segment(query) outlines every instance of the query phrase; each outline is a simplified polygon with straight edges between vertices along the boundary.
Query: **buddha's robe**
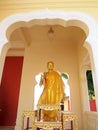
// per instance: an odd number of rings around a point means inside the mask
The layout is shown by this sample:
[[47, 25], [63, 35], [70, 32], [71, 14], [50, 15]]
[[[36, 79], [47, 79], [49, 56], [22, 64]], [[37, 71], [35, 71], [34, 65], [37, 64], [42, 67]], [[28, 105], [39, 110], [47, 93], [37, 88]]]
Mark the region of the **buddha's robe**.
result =
[[[40, 98], [38, 102], [38, 104], [42, 105], [43, 104], [53, 105], [58, 104], [60, 105], [61, 100], [62, 101], [64, 94], [64, 84], [62, 79], [60, 75], [58, 75], [60, 74], [56, 72], [52, 70], [53, 71], [50, 71], [44, 74], [44, 82], [43, 80], [44, 89]], [[44, 120], [53, 120], [51, 119], [55, 120], [57, 115], [57, 112], [55, 111], [44, 111]]]

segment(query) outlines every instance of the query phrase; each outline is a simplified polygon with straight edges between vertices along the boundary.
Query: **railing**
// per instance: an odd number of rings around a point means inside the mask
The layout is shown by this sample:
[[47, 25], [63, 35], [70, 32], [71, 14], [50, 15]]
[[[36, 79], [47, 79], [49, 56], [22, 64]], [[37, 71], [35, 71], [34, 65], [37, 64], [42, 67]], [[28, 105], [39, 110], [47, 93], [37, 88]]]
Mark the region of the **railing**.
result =
[[21, 130], [31, 130], [29, 129], [33, 130], [33, 125], [32, 124], [35, 120], [35, 111], [31, 110], [25, 110], [24, 112], [23, 110], [22, 117], [21, 126]]
[[[35, 130], [38, 128], [36, 127], [46, 129], [50, 128], [49, 129], [49, 130], [51, 129], [53, 130], [53, 128], [59, 128], [61, 130], [78, 130], [78, 121], [77, 116], [73, 113], [69, 112], [71, 113], [67, 112], [61, 112], [62, 116], [60, 117], [62, 118], [60, 122], [59, 121], [55, 122], [39, 121], [37, 119], [37, 113], [35, 111], [31, 110], [25, 110], [27, 111], [23, 111], [22, 115], [21, 130]], [[68, 127], [69, 125], [69, 123], [71, 127], [70, 128]], [[47, 109], [49, 109], [48, 107]]]

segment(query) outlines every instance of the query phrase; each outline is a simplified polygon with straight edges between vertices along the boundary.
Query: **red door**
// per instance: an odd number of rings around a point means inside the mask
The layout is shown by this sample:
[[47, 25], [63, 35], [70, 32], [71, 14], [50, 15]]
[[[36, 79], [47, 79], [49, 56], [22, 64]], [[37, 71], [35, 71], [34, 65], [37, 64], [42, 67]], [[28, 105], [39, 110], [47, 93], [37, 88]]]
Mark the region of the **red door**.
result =
[[3, 109], [0, 112], [0, 126], [15, 126], [16, 122], [17, 110], [18, 106], [18, 102], [20, 86], [22, 70], [23, 61], [23, 57], [6, 57], [3, 71], [1, 83], [0, 88], [0, 109]]

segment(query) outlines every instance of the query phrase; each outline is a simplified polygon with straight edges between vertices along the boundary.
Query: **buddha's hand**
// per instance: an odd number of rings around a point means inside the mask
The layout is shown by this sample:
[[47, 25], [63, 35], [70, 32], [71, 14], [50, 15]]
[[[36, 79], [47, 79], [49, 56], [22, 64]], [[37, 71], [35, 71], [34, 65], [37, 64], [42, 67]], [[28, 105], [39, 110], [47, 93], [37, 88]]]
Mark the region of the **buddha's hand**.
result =
[[44, 81], [44, 74], [41, 74], [41, 77], [39, 85], [42, 86]]

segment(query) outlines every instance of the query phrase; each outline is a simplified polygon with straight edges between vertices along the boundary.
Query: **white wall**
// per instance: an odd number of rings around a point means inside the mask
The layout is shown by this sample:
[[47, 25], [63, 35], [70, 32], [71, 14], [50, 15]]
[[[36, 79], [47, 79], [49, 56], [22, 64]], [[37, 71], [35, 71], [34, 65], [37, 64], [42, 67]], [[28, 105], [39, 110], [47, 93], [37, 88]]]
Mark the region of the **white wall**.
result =
[[81, 116], [81, 105], [80, 94], [79, 85], [78, 68], [78, 64], [77, 51], [75, 45], [73, 45], [66, 43], [59, 43], [56, 41], [54, 41], [50, 42], [49, 39], [44, 40], [35, 42], [33, 40], [30, 47], [26, 48], [25, 53], [25, 57], [24, 61], [22, 78], [21, 85], [20, 96], [18, 112], [17, 125], [18, 126], [20, 122], [21, 112], [26, 109], [33, 109], [34, 93], [34, 87], [36, 83], [35, 78], [36, 75], [41, 72], [47, 71], [47, 63], [50, 59], [51, 60], [53, 61], [55, 65], [54, 69], [61, 72], [67, 72], [69, 75], [69, 82], [71, 89], [71, 110], [78, 116], [79, 122], [79, 128], [80, 130], [82, 126], [81, 123], [82, 123]]

